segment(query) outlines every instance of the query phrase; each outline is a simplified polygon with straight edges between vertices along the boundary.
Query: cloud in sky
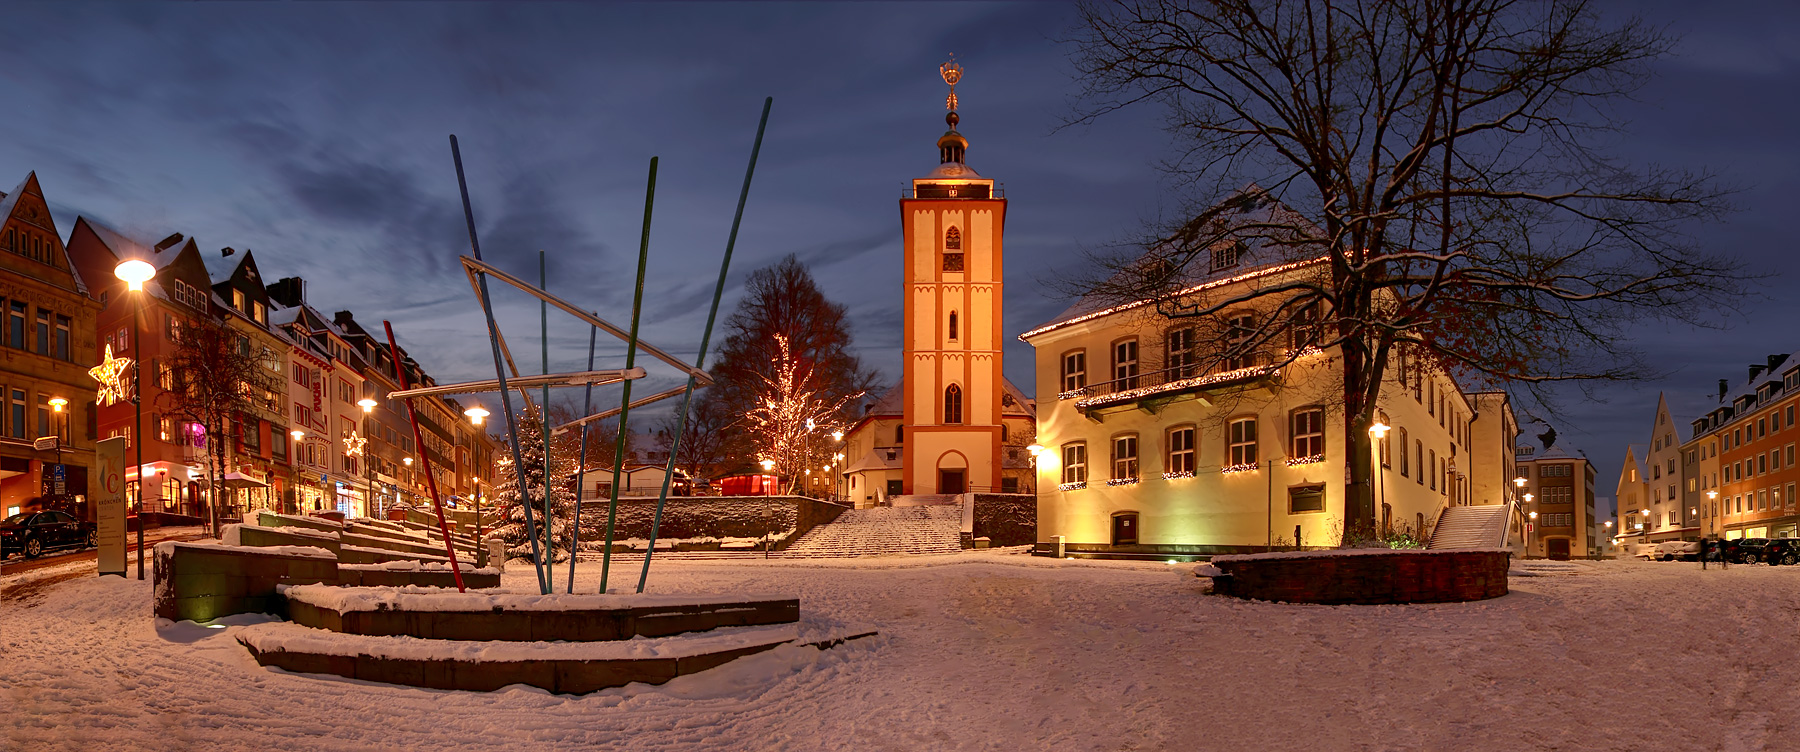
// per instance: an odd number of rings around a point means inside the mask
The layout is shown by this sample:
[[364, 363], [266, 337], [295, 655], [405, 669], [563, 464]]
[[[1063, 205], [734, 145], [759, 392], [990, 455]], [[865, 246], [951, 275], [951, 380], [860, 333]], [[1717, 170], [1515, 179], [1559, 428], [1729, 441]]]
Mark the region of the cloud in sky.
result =
[[[953, 51], [968, 71], [959, 91], [971, 166], [1008, 187], [1007, 334], [1023, 331], [1064, 308], [1042, 285], [1077, 265], [1082, 252], [1134, 235], [1145, 221], [1183, 206], [1153, 165], [1170, 149], [1155, 109], [1132, 110], [1085, 127], [1053, 131], [1074, 90], [1060, 36], [1072, 19], [1066, 5], [1026, 4], [103, 4], [10, 5], [0, 55], [0, 97], [11, 113], [0, 146], [0, 183], [36, 169], [64, 230], [85, 213], [147, 239], [184, 231], [209, 248], [254, 248], [267, 275], [307, 277], [316, 307], [353, 310], [363, 322], [392, 318], [402, 339], [441, 381], [491, 374], [479, 312], [456, 259], [469, 248], [446, 135], [459, 135], [485, 254], [510, 272], [535, 280], [537, 251], [549, 252], [551, 289], [621, 322], [627, 319], [649, 157], [660, 156], [644, 337], [693, 357], [763, 96], [776, 98], [728, 289], [727, 311], [745, 274], [793, 252], [809, 263], [829, 296], [848, 305], [864, 359], [892, 376], [899, 366], [899, 190], [935, 165], [944, 91], [934, 67]], [[1787, 131], [1796, 118], [1795, 8], [1774, 2], [1725, 14], [1670, 1], [1618, 6], [1686, 36], [1639, 102], [1622, 109], [1618, 153], [1637, 163], [1710, 168], [1740, 188], [1741, 212], [1700, 236], [1705, 246], [1738, 251], [1765, 273], [1788, 274], [1794, 265], [1787, 209], [1800, 197], [1799, 161]], [[1668, 378], [1601, 389], [1604, 404], [1572, 396], [1554, 416], [1565, 443], [1588, 451], [1608, 475], [1623, 443], [1645, 434], [1659, 389], [1684, 416], [1703, 410], [1717, 377], [1741, 378], [1737, 364], [1800, 346], [1778, 335], [1797, 307], [1772, 287], [1723, 333], [1647, 328], [1632, 333]], [[517, 350], [536, 352], [537, 307], [524, 294], [500, 293], [496, 304]], [[586, 331], [565, 316], [552, 321], [553, 368], [585, 362]], [[1030, 348], [1011, 341], [1006, 371], [1029, 392], [1034, 374]]]

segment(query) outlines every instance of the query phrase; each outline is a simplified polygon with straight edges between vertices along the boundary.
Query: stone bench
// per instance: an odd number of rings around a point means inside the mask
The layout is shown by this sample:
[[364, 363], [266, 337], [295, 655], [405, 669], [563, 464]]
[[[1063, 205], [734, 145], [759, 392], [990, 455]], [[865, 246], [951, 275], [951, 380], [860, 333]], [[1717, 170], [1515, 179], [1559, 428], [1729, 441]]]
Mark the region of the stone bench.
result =
[[243, 613], [266, 613], [286, 617], [288, 601], [277, 592], [280, 585], [332, 584], [337, 581], [337, 559], [324, 548], [229, 546], [168, 541], [155, 545], [153, 615], [170, 620], [208, 621], [227, 615]]

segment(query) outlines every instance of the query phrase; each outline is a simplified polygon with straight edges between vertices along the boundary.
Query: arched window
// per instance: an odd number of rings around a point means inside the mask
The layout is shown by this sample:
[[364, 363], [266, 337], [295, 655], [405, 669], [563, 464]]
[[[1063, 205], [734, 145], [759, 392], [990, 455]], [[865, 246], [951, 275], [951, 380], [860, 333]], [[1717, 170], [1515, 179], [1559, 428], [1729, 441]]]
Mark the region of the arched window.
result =
[[952, 384], [944, 392], [944, 407], [943, 424], [962, 424], [962, 393], [958, 385]]
[[899, 445], [904, 443], [905, 435], [905, 424], [895, 426], [895, 444]]
[[962, 239], [960, 231], [955, 227], [951, 227], [946, 232], [942, 267], [942, 271], [953, 272], [964, 272], [964, 260], [962, 250]]
[[959, 334], [958, 319], [958, 315], [954, 310], [948, 314], [948, 339], [953, 340], [958, 339]]

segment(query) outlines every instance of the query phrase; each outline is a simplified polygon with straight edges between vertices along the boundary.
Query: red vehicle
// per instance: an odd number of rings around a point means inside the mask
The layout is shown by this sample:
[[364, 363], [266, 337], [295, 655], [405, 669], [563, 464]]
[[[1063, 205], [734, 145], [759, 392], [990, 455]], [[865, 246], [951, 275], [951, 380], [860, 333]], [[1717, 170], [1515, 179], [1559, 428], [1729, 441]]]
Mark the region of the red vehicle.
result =
[[68, 513], [54, 510], [18, 513], [0, 522], [0, 558], [12, 551], [21, 551], [26, 559], [36, 558], [51, 549], [97, 547], [97, 527], [94, 523], [78, 520]]

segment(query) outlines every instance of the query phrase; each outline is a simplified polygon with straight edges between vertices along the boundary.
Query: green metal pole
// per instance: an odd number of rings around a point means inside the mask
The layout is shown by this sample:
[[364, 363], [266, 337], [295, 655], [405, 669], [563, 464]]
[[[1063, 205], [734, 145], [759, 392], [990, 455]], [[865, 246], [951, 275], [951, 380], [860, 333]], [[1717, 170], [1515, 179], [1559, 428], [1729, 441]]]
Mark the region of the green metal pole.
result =
[[[632, 380], [626, 380], [623, 385], [623, 393], [616, 437], [614, 469], [605, 534], [605, 550], [599, 593], [607, 593], [610, 564], [620, 490], [620, 482], [628, 424]], [[642, 301], [658, 161], [658, 157], [652, 157], [650, 164], [631, 323], [629, 331], [626, 370], [634, 368]]]
[[[583, 421], [579, 438], [578, 467], [575, 486], [576, 501], [573, 516], [572, 543], [567, 592], [572, 595], [575, 575], [576, 553], [579, 549], [581, 501], [580, 497], [585, 483], [585, 467], [587, 455], [586, 440], [590, 423]], [[587, 362], [587, 371], [594, 371], [594, 364], [598, 327], [590, 327], [590, 349]], [[586, 385], [582, 414], [584, 416], [591, 414], [593, 384]]]
[[[554, 589], [554, 579], [553, 514], [551, 501], [554, 490], [551, 457], [551, 446], [548, 410], [550, 394], [548, 384], [542, 386], [539, 410], [540, 433], [543, 439], [544, 459], [543, 525], [544, 535], [544, 577], [550, 592]], [[543, 374], [549, 375], [547, 315], [547, 302], [540, 299], [541, 366]], [[540, 290], [547, 290], [546, 251], [540, 250], [539, 258], [540, 274]]]
[[[743, 213], [772, 103], [772, 97], [767, 97], [765, 102], [729, 236], [697, 359], [695, 369], [702, 369], [725, 285]], [[636, 591], [644, 592], [649, 568], [660, 526], [660, 521], [668, 495], [693, 392], [696, 385], [696, 377], [689, 375], [670, 448], [670, 453], [665, 469], [665, 477], [654, 514], [649, 543]]]

